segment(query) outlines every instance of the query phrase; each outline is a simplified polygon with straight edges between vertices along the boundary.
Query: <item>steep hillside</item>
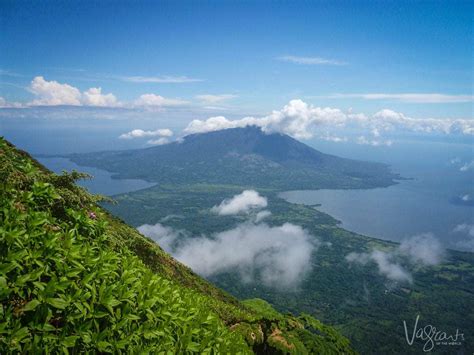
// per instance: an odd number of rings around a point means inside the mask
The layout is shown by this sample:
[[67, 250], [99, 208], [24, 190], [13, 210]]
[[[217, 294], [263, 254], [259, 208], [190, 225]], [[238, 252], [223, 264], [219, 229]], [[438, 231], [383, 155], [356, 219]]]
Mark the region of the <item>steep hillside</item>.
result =
[[97, 206], [98, 197], [92, 196], [73, 182], [83, 175], [77, 173], [58, 175], [52, 174], [23, 152], [17, 150], [2, 138], [0, 146], [0, 353], [71, 352], [121, 352], [126, 353], [170, 351], [174, 353], [325, 353], [329, 354], [352, 353], [348, 340], [333, 329], [306, 315], [297, 317], [278, 313], [263, 300], [252, 300], [243, 304], [198, 276], [168, 255], [154, 243]]
[[340, 158], [322, 153], [286, 135], [280, 134], [266, 134], [256, 127], [246, 127], [185, 136], [182, 141], [146, 149], [104, 152], [85, 154], [74, 154], [70, 156], [71, 160], [79, 164], [101, 168], [115, 173], [122, 178], [139, 178], [164, 184], [191, 184], [202, 183], [231, 184], [269, 188], [290, 189], [343, 188], [365, 188], [391, 185], [398, 176], [391, 173], [386, 165]]

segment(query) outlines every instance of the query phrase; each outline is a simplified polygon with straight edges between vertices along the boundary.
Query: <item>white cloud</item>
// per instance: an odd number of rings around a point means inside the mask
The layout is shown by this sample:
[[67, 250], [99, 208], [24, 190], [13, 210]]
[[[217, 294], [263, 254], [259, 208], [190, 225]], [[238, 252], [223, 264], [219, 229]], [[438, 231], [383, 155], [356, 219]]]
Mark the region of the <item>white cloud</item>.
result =
[[425, 265], [436, 265], [440, 263], [444, 257], [445, 251], [441, 243], [430, 233], [425, 233], [406, 239], [400, 244], [399, 249], [400, 253], [409, 257], [413, 263], [419, 263]]
[[473, 161], [464, 164], [460, 167], [459, 171], [464, 172], [468, 171], [474, 168], [474, 160], [471, 160]]
[[18, 102], [10, 102], [5, 99], [6, 98], [0, 97], [0, 108], [22, 108], [24, 105]]
[[345, 114], [339, 109], [325, 108], [314, 107], [300, 100], [292, 100], [279, 111], [273, 111], [270, 115], [259, 118], [250, 117], [246, 117], [239, 120], [229, 120], [222, 116], [212, 117], [204, 121], [200, 120], [194, 120], [183, 130], [187, 133], [200, 133], [224, 129], [242, 127], [253, 125], [258, 126], [266, 133], [273, 133], [277, 132], [287, 134], [296, 138], [308, 139], [313, 136], [312, 130], [315, 126], [324, 125], [339, 125], [344, 124], [347, 118]]
[[400, 263], [404, 261], [415, 265], [432, 266], [441, 263], [445, 254], [445, 250], [440, 242], [430, 233], [426, 233], [406, 239], [395, 249], [387, 252], [375, 249], [368, 253], [359, 253], [353, 252], [346, 255], [346, 261], [353, 263], [358, 263], [364, 265], [372, 261], [377, 264], [379, 273], [391, 280], [396, 281], [403, 281], [412, 282], [412, 276]]
[[298, 285], [310, 269], [310, 259], [312, 254], [318, 246], [317, 240], [313, 238], [304, 230], [300, 227], [289, 223], [276, 227], [271, 227], [265, 224], [242, 223], [233, 229], [218, 233], [210, 237], [183, 238], [179, 240], [180, 234], [167, 227], [158, 224], [153, 226], [145, 225], [138, 228], [139, 231], [153, 239], [178, 260], [190, 267], [199, 274], [206, 277], [226, 272], [238, 272], [244, 282], [258, 281], [269, 287], [294, 287]]
[[436, 93], [399, 93], [395, 94], [377, 93], [368, 93], [366, 94], [336, 94], [325, 96], [327, 98], [333, 98], [338, 99], [343, 98], [360, 98], [368, 100], [391, 100], [410, 103], [455, 103], [470, 102], [474, 101], [474, 96], [470, 95], [452, 95]]
[[371, 139], [364, 136], [359, 136], [356, 141], [357, 144], [365, 145], [378, 146], [391, 146], [393, 143], [393, 141], [389, 140], [385, 140]]
[[167, 107], [173, 107], [186, 105], [190, 102], [180, 99], [166, 98], [162, 96], [151, 93], [143, 94], [132, 103], [126, 103], [119, 102], [115, 96], [111, 93], [103, 94], [101, 88], [90, 88], [82, 93], [77, 88], [65, 83], [59, 83], [56, 81], [47, 81], [41, 76], [37, 76], [32, 81], [28, 90], [37, 97], [27, 105], [32, 106], [51, 106], [66, 105], [81, 106], [104, 107], [146, 108], [153, 109]]
[[310, 267], [310, 257], [316, 246], [311, 241], [311, 237], [301, 227], [287, 223], [278, 227], [270, 227], [264, 224], [257, 225], [251, 224], [242, 224], [234, 229], [216, 234], [212, 239], [206, 238], [190, 239], [188, 243], [176, 251], [175, 257], [201, 275], [209, 276], [223, 272], [238, 271], [244, 281], [252, 281], [258, 279], [267, 286], [282, 287], [296, 286], [302, 279]]
[[357, 143], [375, 145], [390, 145], [392, 141], [381, 139], [382, 133], [396, 129], [427, 133], [459, 134], [474, 135], [474, 120], [464, 119], [435, 119], [431, 118], [419, 119], [408, 117], [401, 113], [386, 109], [379, 111], [370, 117], [360, 113], [344, 112], [340, 109], [327, 107], [323, 108], [310, 105], [299, 99], [291, 100], [291, 101], [280, 110], [276, 110], [266, 116], [260, 117], [246, 117], [235, 120], [230, 120], [223, 116], [212, 117], [206, 120], [192, 120], [183, 132], [190, 134], [195, 133], [201, 133], [225, 129], [243, 127], [253, 125], [260, 127], [265, 133], [283, 133], [298, 139], [309, 139], [321, 128], [329, 128], [333, 130], [351, 125], [366, 131], [375, 138], [370, 140], [363, 134]]
[[[166, 251], [201, 275], [207, 277], [227, 272], [237, 272], [244, 282], [260, 282], [266, 286], [282, 288], [295, 287], [301, 282], [306, 274], [311, 268], [310, 259], [321, 243], [301, 227], [290, 223], [286, 223], [280, 226], [270, 226], [259, 222], [272, 214], [264, 209], [252, 217], [248, 222], [239, 224], [233, 229], [217, 233], [209, 237], [202, 235], [198, 237], [190, 237], [183, 231], [176, 231], [159, 223], [152, 225], [145, 224], [137, 228], [140, 232], [154, 240]], [[248, 210], [254, 207], [267, 207], [267, 201], [256, 192], [252, 190], [247, 190], [229, 200], [224, 200], [219, 207], [224, 208], [224, 214], [232, 214]], [[167, 216], [164, 220], [180, 216]]]
[[170, 143], [170, 142], [168, 138], [161, 137], [163, 138], [149, 140], [148, 139], [147, 144], [154, 145], [164, 145]]
[[[211, 117], [204, 121], [196, 119], [190, 122], [184, 130], [184, 132], [189, 134], [210, 132], [225, 129], [243, 127], [253, 124], [244, 119], [238, 120], [229, 120], [223, 116], [217, 116], [215, 117]], [[250, 119], [253, 120], [253, 118]]]
[[462, 201], [467, 202], [471, 201], [471, 196], [469, 194], [465, 194], [460, 197]]
[[271, 212], [267, 210], [265, 210], [258, 212], [255, 216], [255, 223], [258, 223], [267, 218], [271, 216], [272, 214]]
[[186, 83], [199, 82], [203, 81], [202, 79], [190, 78], [186, 76], [163, 76], [159, 77], [153, 76], [128, 76], [122, 77], [120, 79], [127, 82], [140, 83]]
[[411, 274], [407, 271], [399, 264], [393, 261], [394, 257], [392, 254], [388, 253], [378, 250], [374, 250], [370, 253], [359, 253], [353, 252], [345, 256], [347, 261], [353, 263], [358, 263], [364, 265], [372, 261], [377, 265], [379, 273], [384, 276], [391, 280], [401, 282], [412, 282], [412, 278]]
[[348, 140], [348, 138], [346, 137], [341, 137], [329, 134], [324, 134], [326, 135], [321, 135], [317, 138], [328, 141], [333, 142], [339, 143], [340, 142], [347, 142]]
[[87, 106], [109, 107], [120, 106], [120, 104], [112, 93], [106, 94], [102, 94], [100, 86], [99, 88], [91, 88], [84, 92], [82, 96], [82, 103]]
[[456, 246], [462, 249], [468, 250], [469, 251], [474, 252], [474, 225], [472, 224], [463, 223], [456, 226], [453, 230], [454, 231], [452, 232], [465, 234], [465, 239], [461, 240], [456, 243]]
[[58, 82], [53, 80], [49, 81], [45, 80], [43, 76], [37, 76], [32, 80], [28, 89], [36, 98], [27, 105], [32, 106], [56, 106], [61, 105], [84, 106], [107, 107], [116, 107], [122, 105], [113, 94], [102, 94], [102, 88], [90, 88], [82, 94], [79, 89], [68, 84]]
[[399, 281], [405, 281], [412, 282], [412, 278], [410, 274], [400, 265], [392, 261], [393, 256], [387, 253], [378, 250], [374, 250], [371, 254], [371, 258], [374, 260], [378, 267], [380, 273], [384, 275], [388, 278], [392, 280]]
[[173, 136], [173, 131], [169, 129], [158, 129], [153, 131], [149, 130], [146, 131], [141, 129], [135, 129], [133, 130], [128, 132], [120, 135], [119, 138], [122, 139], [130, 139], [148, 137], [169, 137]]
[[215, 206], [210, 210], [213, 212], [220, 215], [232, 215], [242, 213], [246, 213], [253, 209], [263, 208], [267, 207], [267, 198], [260, 196], [258, 192], [253, 190], [246, 190], [239, 194], [234, 196], [230, 199], [227, 199], [221, 202], [219, 206]]
[[465, 223], [464, 223], [456, 226], [453, 230], [453, 232], [463, 232], [472, 237], [474, 237], [474, 225]]
[[217, 95], [211, 94], [204, 94], [202, 95], [196, 95], [196, 99], [197, 99], [207, 104], [214, 104], [229, 100], [237, 97], [237, 95], [229, 94], [221, 94]]
[[466, 119], [437, 119], [431, 118], [417, 119], [408, 117], [401, 113], [393, 111], [388, 109], [384, 109], [373, 115], [371, 119], [367, 120], [366, 124], [373, 127], [377, 127], [381, 130], [391, 130], [395, 128], [399, 128], [418, 132], [431, 133], [435, 132], [448, 134], [453, 133], [460, 133], [472, 135], [474, 134], [474, 120]]
[[172, 251], [175, 244], [183, 233], [175, 230], [173, 228], [165, 226], [159, 223], [153, 225], [145, 224], [138, 227], [137, 230], [144, 235], [152, 239], [158, 243], [165, 251], [170, 252]]
[[184, 100], [179, 99], [175, 99], [165, 98], [162, 96], [150, 93], [141, 95], [138, 99], [134, 101], [134, 105], [140, 107], [156, 107], [177, 106], [181, 106], [189, 104], [189, 102]]
[[41, 76], [37, 76], [32, 81], [28, 90], [38, 98], [29, 103], [33, 106], [39, 106], [72, 105], [77, 106], [81, 105], [82, 93], [76, 88], [67, 84], [62, 84], [55, 81], [47, 81]]
[[276, 58], [278, 59], [278, 60], [297, 64], [310, 65], [347, 65], [347, 63], [335, 60], [318, 57], [311, 57], [291, 56], [284, 56]]

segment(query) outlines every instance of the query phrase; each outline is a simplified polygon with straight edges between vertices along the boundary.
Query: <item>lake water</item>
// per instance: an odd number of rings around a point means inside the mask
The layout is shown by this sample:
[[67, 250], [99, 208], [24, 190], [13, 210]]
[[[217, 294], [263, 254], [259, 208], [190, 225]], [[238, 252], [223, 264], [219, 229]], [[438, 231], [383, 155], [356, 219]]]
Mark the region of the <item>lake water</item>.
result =
[[117, 194], [130, 192], [150, 187], [155, 185], [154, 183], [150, 183], [139, 179], [114, 179], [111, 173], [97, 168], [80, 166], [70, 161], [69, 159], [56, 157], [52, 158], [40, 157], [36, 159], [49, 169], [57, 173], [60, 173], [64, 170], [69, 171], [76, 170], [82, 172], [88, 173], [94, 177], [90, 180], [82, 180], [77, 183], [86, 188], [93, 193], [111, 196]]
[[[432, 233], [443, 242], [446, 247], [463, 250], [474, 250], [474, 162], [467, 170], [461, 171], [463, 166], [474, 161], [473, 145], [433, 142], [401, 142], [391, 147], [371, 147], [347, 144], [334, 144], [318, 141], [311, 144], [315, 148], [328, 153], [350, 158], [384, 162], [392, 165], [392, 170], [412, 180], [403, 180], [398, 184], [390, 187], [365, 190], [338, 190], [292, 191], [282, 193], [282, 197], [293, 203], [322, 204], [318, 208], [341, 221], [344, 228], [359, 233], [388, 240], [399, 241], [407, 237], [422, 233]], [[100, 169], [79, 166], [64, 158], [39, 158], [38, 160], [55, 172], [74, 169], [89, 173], [94, 176], [94, 180], [86, 180], [79, 183], [94, 193], [113, 195], [142, 189], [155, 185], [146, 181], [133, 179], [114, 179], [111, 173]]]
[[[474, 246], [474, 166], [462, 170], [463, 165], [471, 163], [474, 159], [472, 146], [422, 142], [424, 143], [408, 143], [400, 147], [387, 148], [388, 153], [370, 157], [374, 160], [384, 161], [391, 164], [393, 170], [413, 180], [405, 180], [394, 186], [365, 190], [338, 190], [288, 191], [280, 195], [290, 202], [312, 205], [319, 204], [318, 209], [329, 214], [342, 222], [342, 227], [361, 234], [394, 241], [400, 241], [407, 237], [422, 233], [432, 233], [443, 242], [446, 247], [463, 250], [471, 250]], [[342, 155], [350, 155], [338, 152]]]

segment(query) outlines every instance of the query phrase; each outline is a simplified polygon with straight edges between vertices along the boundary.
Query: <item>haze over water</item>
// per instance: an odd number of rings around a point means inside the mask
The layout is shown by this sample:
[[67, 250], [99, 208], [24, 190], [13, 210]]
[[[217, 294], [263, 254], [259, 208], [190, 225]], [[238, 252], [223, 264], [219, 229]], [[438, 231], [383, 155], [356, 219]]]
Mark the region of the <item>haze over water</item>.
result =
[[462, 166], [471, 162], [473, 158], [473, 146], [468, 144], [425, 142], [406, 142], [388, 147], [363, 148], [359, 146], [324, 143], [313, 144], [321, 150], [353, 158], [381, 161], [392, 165], [392, 170], [411, 180], [403, 180], [398, 184], [390, 187], [365, 190], [337, 190], [293, 191], [282, 193], [282, 197], [293, 203], [320, 204], [317, 208], [340, 220], [344, 228], [366, 235], [396, 241], [421, 233], [432, 233], [444, 243], [446, 247], [457, 249], [467, 249], [460, 244], [467, 239], [466, 232], [453, 232], [456, 227], [463, 224], [472, 225], [474, 222], [473, 189], [474, 176], [472, 167], [462, 172]]

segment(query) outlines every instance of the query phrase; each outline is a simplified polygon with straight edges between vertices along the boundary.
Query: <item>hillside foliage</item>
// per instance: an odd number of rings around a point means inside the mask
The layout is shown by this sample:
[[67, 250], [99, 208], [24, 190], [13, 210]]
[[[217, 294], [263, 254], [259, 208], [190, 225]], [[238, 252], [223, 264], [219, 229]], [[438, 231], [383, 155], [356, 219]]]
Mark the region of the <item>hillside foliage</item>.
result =
[[195, 275], [192, 271], [170, 257], [155, 244], [107, 213], [96, 204], [101, 198], [89, 194], [75, 184], [75, 180], [85, 176], [75, 172], [58, 176], [49, 172], [26, 154], [16, 149], [4, 140], [0, 141], [0, 353], [80, 353], [84, 352], [119, 353], [230, 353], [234, 354], [257, 353], [323, 353], [327, 354], [352, 353], [348, 340], [310, 316], [282, 315], [262, 300], [253, 300], [244, 304]]

